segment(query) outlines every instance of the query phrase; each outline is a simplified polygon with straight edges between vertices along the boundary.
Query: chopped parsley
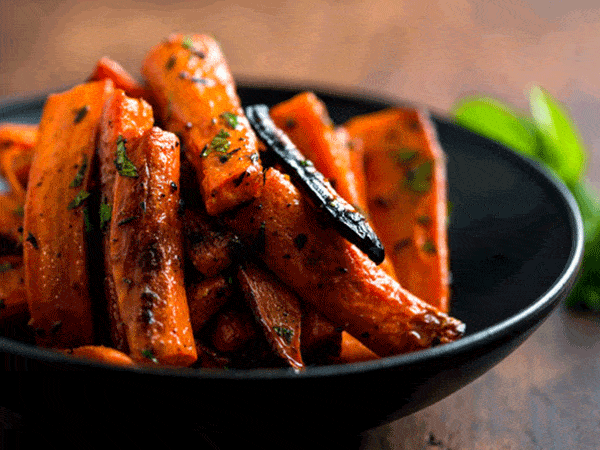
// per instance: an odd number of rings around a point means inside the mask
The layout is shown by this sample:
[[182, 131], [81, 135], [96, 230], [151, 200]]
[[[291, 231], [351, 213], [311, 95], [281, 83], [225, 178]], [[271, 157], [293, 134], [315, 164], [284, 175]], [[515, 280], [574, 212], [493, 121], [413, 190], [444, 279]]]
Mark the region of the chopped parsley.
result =
[[428, 192], [431, 186], [431, 180], [432, 170], [433, 166], [431, 161], [427, 161], [420, 165], [409, 171], [405, 180], [405, 185], [411, 190], [418, 193], [423, 193]]
[[284, 339], [284, 340], [288, 345], [291, 344], [292, 339], [294, 334], [293, 330], [290, 329], [286, 327], [280, 326], [276, 326], [272, 328], [276, 333], [278, 335]]
[[221, 129], [213, 139], [209, 145], [204, 148], [201, 154], [201, 157], [205, 157], [213, 151], [220, 153], [226, 153], [230, 146], [230, 141], [227, 139], [231, 136], [228, 132], [223, 129]]
[[415, 160], [418, 155], [418, 152], [413, 150], [404, 149], [393, 152], [393, 156], [396, 162], [402, 165], [403, 165]]
[[82, 185], [84, 178], [88, 165], [88, 159], [87, 155], [84, 154], [82, 158], [82, 162], [74, 178], [70, 184], [69, 187], [78, 187]]
[[423, 249], [426, 253], [435, 254], [437, 251], [435, 244], [431, 239], [428, 239], [423, 245]]
[[149, 359], [151, 361], [156, 364], [160, 363], [154, 354], [154, 352], [150, 349], [145, 349], [141, 351], [141, 355], [145, 358]]
[[87, 207], [86, 206], [83, 210], [84, 223], [85, 231], [86, 232], [88, 233], [92, 231], [93, 228], [92, 223], [89, 216], [89, 212]]
[[237, 127], [238, 123], [238, 117], [236, 114], [226, 111], [221, 114], [220, 117], [224, 119], [226, 123], [231, 129], [235, 129]]
[[112, 215], [112, 206], [106, 202], [104, 200], [100, 205], [99, 213], [100, 227], [101, 230], [105, 230], [108, 224], [110, 223]]
[[193, 41], [191, 36], [187, 36], [183, 38], [181, 45], [184, 49], [192, 49], [194, 45]]
[[116, 158], [114, 162], [117, 170], [120, 175], [133, 178], [138, 178], [138, 173], [136, 168], [130, 159], [127, 157], [125, 144], [126, 142], [122, 135], [119, 135], [117, 142], [117, 147]]
[[82, 205], [85, 200], [90, 196], [90, 193], [84, 190], [80, 190], [70, 203], [69, 203], [67, 208], [70, 209], [74, 209]]

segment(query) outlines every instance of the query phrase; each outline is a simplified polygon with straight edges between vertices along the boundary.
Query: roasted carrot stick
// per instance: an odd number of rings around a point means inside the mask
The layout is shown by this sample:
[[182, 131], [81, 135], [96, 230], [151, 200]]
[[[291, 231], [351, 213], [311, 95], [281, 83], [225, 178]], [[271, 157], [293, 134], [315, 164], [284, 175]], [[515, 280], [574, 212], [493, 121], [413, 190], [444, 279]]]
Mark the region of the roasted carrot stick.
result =
[[105, 292], [112, 344], [121, 351], [128, 351], [123, 322], [120, 320], [115, 289], [115, 282], [110, 264], [110, 250], [111, 240], [110, 227], [114, 198], [114, 187], [117, 174], [117, 155], [121, 145], [135, 146], [143, 133], [152, 128], [154, 122], [152, 109], [148, 103], [143, 100], [128, 97], [123, 90], [117, 89], [112, 97], [107, 101], [103, 110], [100, 128], [100, 136], [98, 144], [98, 151], [100, 166], [100, 182], [101, 192], [100, 215], [100, 227], [103, 233], [103, 245], [105, 265]]
[[446, 343], [459, 338], [462, 334], [464, 326], [461, 322], [442, 313], [436, 308], [422, 301], [404, 289], [366, 256], [333, 230], [322, 223], [317, 210], [302, 196], [285, 175], [272, 168], [265, 173], [265, 187], [262, 197], [226, 219], [243, 240], [262, 242], [261, 248], [255, 247], [269, 268], [284, 282], [339, 327], [347, 331], [380, 356], [387, 356], [425, 348], [438, 343]]
[[112, 348], [103, 346], [87, 345], [89, 346], [83, 346], [67, 350], [66, 353], [76, 357], [79, 357], [93, 360], [108, 364], [120, 366], [131, 366], [135, 365], [134, 361], [129, 356], [122, 352]]
[[346, 332], [342, 332], [342, 339], [340, 355], [336, 358], [339, 363], [348, 363], [373, 360], [379, 358], [376, 354], [366, 347], [358, 340]]
[[220, 275], [188, 286], [186, 290], [188, 301], [192, 328], [195, 334], [201, 330], [215, 313], [232, 298], [234, 290], [230, 281], [224, 276]]
[[219, 352], [228, 353], [233, 353], [239, 351], [256, 337], [257, 331], [252, 315], [249, 310], [238, 308], [234, 305], [220, 312], [215, 319], [214, 330], [212, 334], [212, 344]]
[[24, 272], [21, 256], [0, 257], [0, 323], [6, 319], [18, 315], [23, 315], [28, 313], [27, 300], [24, 279]]
[[[368, 218], [368, 213], [365, 178], [362, 156], [362, 146], [352, 142], [345, 128], [335, 128], [324, 103], [313, 92], [303, 92], [284, 102], [278, 104], [270, 109], [270, 115], [276, 125], [287, 133], [291, 140], [305, 157], [313, 162], [315, 168], [324, 175], [339, 194], [350, 204]], [[388, 256], [382, 263], [382, 268], [394, 277], [394, 271]]]
[[11, 193], [0, 194], [0, 256], [5, 255], [22, 255], [22, 236], [23, 216], [24, 212], [23, 207], [23, 202]]
[[302, 303], [303, 312], [301, 326], [301, 351], [304, 361], [308, 364], [324, 364], [328, 363], [335, 357], [339, 356], [341, 350], [342, 334], [327, 318], [318, 312], [310, 304]]
[[28, 176], [33, 156], [33, 148], [29, 148], [13, 145], [6, 149], [0, 152], [0, 176], [4, 177], [9, 184], [11, 193], [24, 204]]
[[33, 148], [36, 143], [38, 130], [38, 126], [33, 124], [5, 123], [0, 124], [0, 150], [11, 145], [16, 145], [27, 148]]
[[183, 137], [186, 158], [195, 166], [207, 212], [212, 215], [231, 209], [258, 196], [263, 184], [261, 163], [259, 157], [257, 140], [245, 117], [236, 93], [235, 85], [227, 64], [217, 44], [212, 38], [202, 35], [183, 36], [174, 34], [153, 49], [143, 63], [142, 72], [152, 92], [160, 116], [165, 127]]
[[449, 260], [446, 230], [446, 182], [444, 157], [432, 124], [425, 113], [412, 109], [395, 108], [354, 118], [345, 125], [352, 137], [362, 140], [365, 147], [365, 163], [370, 211], [374, 226], [384, 245], [394, 265], [396, 276], [401, 285], [419, 297], [443, 311], [449, 311]]
[[121, 142], [117, 155], [118, 174], [114, 185], [114, 198], [110, 229], [110, 240], [109, 263], [115, 285], [119, 316], [123, 322], [130, 355], [134, 361], [155, 361], [162, 364], [185, 366], [191, 365], [197, 357], [185, 291], [183, 275], [183, 244], [180, 218], [178, 214], [179, 199], [180, 145], [176, 136], [155, 127], [146, 132], [134, 146]]
[[95, 149], [98, 125], [104, 103], [114, 90], [112, 80], [79, 85], [66, 92], [49, 96], [43, 110], [33, 163], [31, 167], [24, 212], [24, 254], [25, 280], [32, 325], [37, 334], [37, 343], [43, 346], [66, 347], [70, 348], [93, 343], [93, 332], [92, 305], [89, 290], [86, 262], [86, 226], [87, 218], [86, 199], [89, 194], [91, 164]]
[[121, 89], [129, 96], [135, 98], [147, 98], [148, 94], [147, 89], [137, 81], [118, 63], [107, 57], [102, 57], [96, 64], [91, 75], [88, 79], [90, 81], [97, 81], [105, 79], [110, 79], [114, 82], [115, 88]]
[[249, 303], [271, 347], [279, 356], [284, 361], [291, 367], [297, 370], [304, 368], [300, 349], [301, 317], [300, 301], [293, 292], [273, 275], [266, 271], [260, 269], [249, 261], [245, 266], [238, 271], [238, 279], [247, 302]]

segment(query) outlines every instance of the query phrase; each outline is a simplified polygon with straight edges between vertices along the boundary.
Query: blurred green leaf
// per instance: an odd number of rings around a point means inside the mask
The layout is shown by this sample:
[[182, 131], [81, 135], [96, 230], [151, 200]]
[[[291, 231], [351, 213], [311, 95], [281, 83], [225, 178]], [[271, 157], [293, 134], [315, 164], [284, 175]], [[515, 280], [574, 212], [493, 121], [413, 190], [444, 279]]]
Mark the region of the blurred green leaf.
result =
[[585, 235], [586, 249], [589, 249], [590, 245], [596, 241], [600, 230], [600, 201], [598, 198], [598, 194], [589, 183], [587, 180], [583, 179], [575, 183], [570, 185], [569, 188], [578, 204], [583, 220]]
[[533, 157], [537, 157], [537, 143], [534, 126], [528, 119], [521, 116], [507, 105], [494, 98], [483, 97], [471, 97], [461, 101], [452, 108], [452, 113], [458, 123], [466, 128], [495, 140], [523, 154]]
[[535, 86], [530, 90], [530, 106], [533, 119], [539, 133], [541, 145], [540, 152], [541, 159], [553, 169], [568, 184], [576, 183], [581, 177], [585, 171], [586, 157], [585, 150], [581, 139], [572, 121], [562, 105], [542, 88]]

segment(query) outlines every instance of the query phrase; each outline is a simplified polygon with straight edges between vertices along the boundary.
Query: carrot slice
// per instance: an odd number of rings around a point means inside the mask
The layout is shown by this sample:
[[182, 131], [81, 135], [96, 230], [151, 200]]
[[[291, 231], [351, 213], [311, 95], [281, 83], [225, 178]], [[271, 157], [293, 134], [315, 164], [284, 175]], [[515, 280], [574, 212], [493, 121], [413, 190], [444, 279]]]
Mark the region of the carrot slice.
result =
[[300, 301], [293, 292], [273, 275], [248, 262], [245, 267], [238, 270], [238, 280], [241, 285], [245, 298], [250, 305], [268, 341], [275, 352], [290, 366], [296, 370], [304, 369], [300, 348], [301, 318]]
[[135, 361], [156, 361], [162, 364], [185, 366], [191, 365], [197, 357], [183, 279], [183, 244], [180, 218], [178, 214], [179, 196], [178, 186], [180, 170], [179, 160], [180, 152], [179, 141], [175, 135], [154, 127], [146, 132], [135, 146], [120, 142], [117, 157], [118, 175], [115, 182], [113, 207], [110, 228], [110, 241], [109, 261], [115, 286], [120, 320], [123, 320], [130, 356]]
[[225, 276], [217, 276], [191, 285], [186, 289], [189, 307], [192, 328], [195, 334], [201, 330], [215, 313], [232, 298], [233, 294], [232, 285]]
[[301, 325], [301, 351], [304, 361], [308, 364], [326, 364], [331, 362], [333, 358], [338, 357], [341, 351], [342, 337], [342, 333], [324, 316], [318, 312], [310, 304], [302, 303], [303, 314]]
[[461, 322], [442, 313], [436, 308], [422, 301], [404, 289], [356, 248], [319, 220], [318, 211], [302, 196], [285, 175], [272, 168], [265, 173], [265, 188], [260, 199], [241, 209], [234, 216], [228, 217], [227, 221], [243, 240], [262, 242], [259, 254], [270, 269], [285, 283], [338, 326], [347, 331], [380, 356], [387, 356], [425, 348], [438, 343], [446, 343], [459, 338], [463, 334], [464, 326]]
[[0, 256], [5, 255], [22, 255], [22, 236], [23, 216], [24, 212], [23, 207], [23, 202], [11, 193], [0, 194]]
[[393, 263], [397, 279], [404, 288], [443, 311], [449, 311], [449, 258], [447, 245], [446, 214], [447, 207], [445, 165], [444, 157], [433, 126], [425, 113], [412, 109], [391, 108], [387, 110], [355, 118], [345, 124], [350, 135], [362, 141], [365, 147], [365, 163], [370, 211], [374, 226], [383, 243]]
[[124, 325], [119, 316], [115, 286], [109, 255], [111, 242], [110, 227], [114, 198], [114, 187], [117, 174], [117, 167], [115, 163], [120, 142], [124, 145], [134, 146], [145, 132], [152, 128], [154, 122], [152, 108], [148, 103], [141, 99], [134, 99], [127, 96], [123, 90], [117, 89], [114, 94], [106, 103], [102, 114], [98, 152], [100, 164], [100, 182], [101, 192], [100, 215], [100, 225], [103, 235], [102, 239], [103, 243], [105, 273], [104, 288], [110, 325], [110, 332], [112, 343], [117, 349], [127, 352], [127, 341], [125, 337]]
[[150, 51], [143, 64], [142, 72], [151, 90], [164, 126], [182, 137], [186, 156], [196, 170], [208, 214], [215, 215], [253, 199], [260, 194], [263, 182], [257, 139], [244, 115], [229, 68], [217, 44], [212, 38], [202, 35], [173, 35]]
[[18, 256], [4, 257], [0, 258], [0, 323], [6, 319], [18, 315], [24, 315], [28, 313], [27, 300], [24, 281], [24, 269], [22, 263], [22, 257]]
[[129, 96], [135, 98], [148, 98], [148, 93], [146, 88], [137, 81], [117, 62], [107, 57], [102, 57], [97, 63], [87, 81], [97, 81], [105, 79], [111, 79], [116, 87], [114, 88], [122, 89]]
[[26, 148], [32, 148], [36, 145], [38, 130], [38, 125], [30, 124], [8, 123], [0, 124], [0, 151], [1, 149], [10, 145], [17, 145]]
[[67, 350], [66, 353], [73, 356], [98, 361], [104, 363], [120, 366], [131, 366], [135, 365], [134, 361], [129, 356], [122, 352], [109, 347], [92, 345], [83, 346]]
[[43, 110], [35, 153], [31, 168], [25, 205], [24, 228], [24, 252], [25, 280], [32, 325], [37, 335], [36, 339], [39, 345], [69, 348], [92, 343], [94, 338], [91, 301], [86, 263], [86, 233], [87, 211], [85, 203], [89, 194], [91, 165], [94, 156], [98, 125], [104, 103], [114, 90], [111, 80], [81, 84], [66, 92], [49, 96]]
[[346, 332], [342, 332], [342, 339], [340, 355], [337, 359], [339, 363], [348, 363], [366, 361], [377, 359], [379, 358], [376, 354], [366, 347], [358, 340]]

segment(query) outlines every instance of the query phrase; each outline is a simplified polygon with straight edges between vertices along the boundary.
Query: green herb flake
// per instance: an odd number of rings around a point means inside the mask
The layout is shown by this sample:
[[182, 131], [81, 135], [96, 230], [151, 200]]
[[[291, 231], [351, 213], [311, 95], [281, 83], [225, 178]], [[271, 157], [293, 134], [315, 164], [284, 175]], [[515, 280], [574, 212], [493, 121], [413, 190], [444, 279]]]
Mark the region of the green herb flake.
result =
[[92, 231], [93, 230], [93, 226], [89, 216], [89, 211], [87, 207], [84, 207], [83, 210], [84, 224], [85, 232], [88, 233]]
[[226, 111], [221, 114], [220, 117], [224, 119], [226, 123], [229, 128], [234, 129], [237, 127], [238, 123], [238, 116], [235, 114], [231, 112]]
[[20, 217], [24, 217], [24, 207], [23, 205], [19, 205], [13, 212], [18, 216]]
[[411, 190], [418, 193], [424, 193], [429, 191], [431, 187], [431, 178], [433, 165], [431, 161], [427, 161], [420, 165], [409, 171], [405, 180], [405, 185]]
[[74, 123], [77, 124], [81, 122], [85, 117], [87, 114], [89, 110], [89, 106], [88, 105], [84, 105], [84, 106], [76, 110], [75, 109], [75, 114]]
[[191, 36], [187, 36], [183, 38], [181, 45], [184, 49], [188, 49], [188, 50], [193, 48], [194, 44]]
[[277, 335], [283, 338], [286, 343], [286, 344], [290, 345], [294, 334], [293, 330], [290, 329], [286, 327], [280, 326], [274, 326], [273, 329]]
[[84, 190], [82, 190], [78, 192], [78, 193], [68, 205], [67, 209], [74, 209], [82, 205], [85, 200], [90, 196], [90, 193]]
[[78, 169], [78, 170], [74, 178], [71, 182], [69, 186], [70, 187], [74, 188], [75, 187], [79, 187], [82, 185], [88, 165], [88, 159], [87, 155], [84, 154], [82, 158], [82, 162]]
[[431, 219], [429, 216], [425, 215], [422, 215], [417, 218], [417, 222], [418, 224], [423, 226], [427, 226], [431, 224]]
[[4, 263], [0, 264], [0, 273], [6, 272], [12, 269], [13, 269], [13, 267], [11, 263], [5, 262], [7, 263]]
[[120, 175], [132, 178], [138, 178], [138, 173], [136, 168], [130, 159], [127, 157], [125, 144], [126, 142], [122, 135], [119, 135], [117, 142], [117, 147], [116, 158], [114, 162], [117, 170]]
[[100, 224], [100, 228], [101, 230], [105, 230], [108, 224], [110, 223], [112, 215], [112, 206], [106, 202], [103, 201], [100, 205], [99, 214]]
[[431, 254], [435, 254], [437, 251], [437, 249], [434, 242], [430, 239], [429, 239], [423, 244], [422, 248], [425, 252]]
[[220, 153], [226, 153], [230, 146], [230, 141], [227, 139], [231, 136], [228, 132], [223, 129], [221, 129], [213, 139], [208, 147], [204, 148], [201, 154], [201, 157], [205, 157], [213, 151]]
[[417, 151], [405, 149], [403, 149], [393, 152], [393, 157], [396, 162], [401, 165], [405, 165], [415, 160], [418, 155]]
[[154, 352], [150, 349], [145, 349], [141, 351], [141, 355], [145, 358], [149, 359], [152, 362], [156, 364], [160, 363], [154, 354]]

